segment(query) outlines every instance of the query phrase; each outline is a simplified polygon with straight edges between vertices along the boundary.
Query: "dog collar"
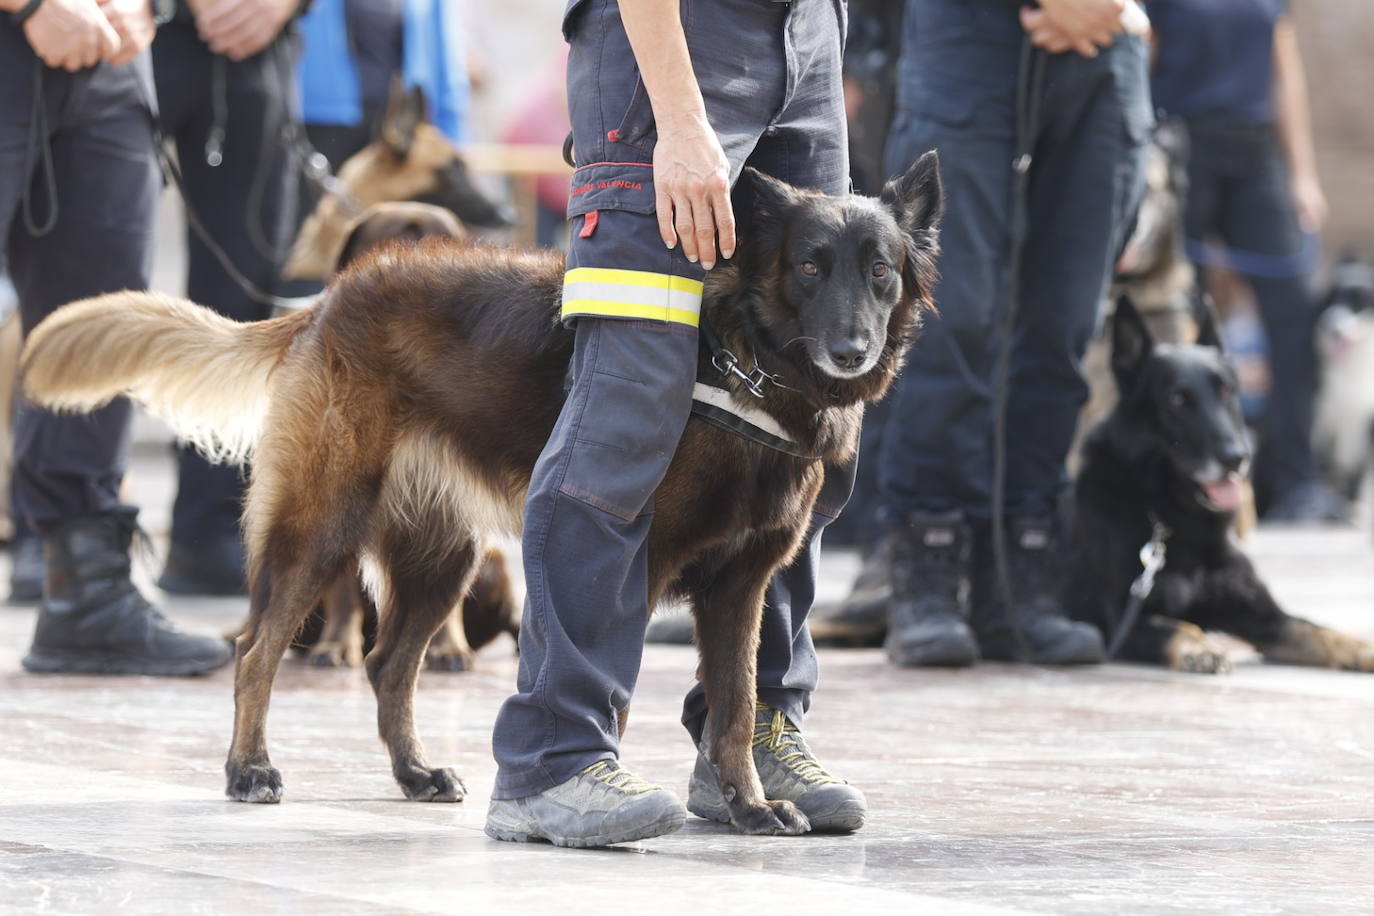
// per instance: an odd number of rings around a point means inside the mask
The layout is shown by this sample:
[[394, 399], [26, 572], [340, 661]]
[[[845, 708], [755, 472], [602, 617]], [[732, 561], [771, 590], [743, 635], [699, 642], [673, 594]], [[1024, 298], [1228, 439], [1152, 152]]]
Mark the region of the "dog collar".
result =
[[[806, 453], [769, 413], [752, 406], [738, 402], [730, 390], [712, 379], [698, 378], [693, 391], [692, 413], [711, 425], [736, 434], [763, 446], [798, 458], [811, 459], [817, 457]], [[758, 397], [763, 396], [751, 390]]]
[[711, 363], [719, 373], [727, 378], [736, 377], [753, 396], [762, 399], [765, 395], [764, 385], [769, 384], [789, 390], [796, 390], [782, 383], [780, 375], [769, 373], [761, 367], [755, 354], [754, 359], [754, 367], [749, 373], [740, 368], [738, 357], [730, 350], [725, 348], [719, 337], [703, 314], [699, 323], [699, 331], [711, 354]]

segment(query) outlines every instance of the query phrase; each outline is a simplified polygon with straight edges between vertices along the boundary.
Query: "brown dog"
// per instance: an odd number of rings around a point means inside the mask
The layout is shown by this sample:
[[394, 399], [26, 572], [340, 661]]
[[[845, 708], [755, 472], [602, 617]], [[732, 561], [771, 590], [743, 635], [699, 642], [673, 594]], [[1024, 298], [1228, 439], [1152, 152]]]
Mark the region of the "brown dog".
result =
[[[427, 648], [425, 664], [432, 670], [462, 671], [472, 668], [473, 653], [505, 632], [518, 639], [517, 609], [514, 590], [501, 551], [489, 548], [478, 573], [460, 608], [450, 615]], [[348, 570], [324, 592], [321, 600], [322, 620], [308, 622], [294, 645], [307, 651], [307, 662], [320, 667], [361, 666], [369, 637], [376, 631], [377, 608], [361, 584], [357, 570]], [[339, 255], [336, 273], [371, 249], [388, 242], [411, 241], [433, 236], [461, 239], [467, 233], [449, 210], [428, 204], [403, 202], [375, 204], [352, 223]]]
[[[351, 265], [312, 310], [253, 324], [239, 325], [191, 303], [154, 293], [116, 293], [67, 306], [34, 330], [24, 354], [24, 381], [31, 399], [55, 409], [89, 410], [123, 393], [138, 399], [186, 437], [226, 456], [254, 455], [246, 518], [251, 604], [248, 629], [238, 640], [234, 736], [226, 767], [231, 798], [275, 803], [283, 785], [266, 752], [265, 721], [272, 682], [282, 654], [326, 587], [361, 559], [364, 577], [382, 609], [375, 647], [365, 660], [395, 777], [412, 800], [456, 801], [465, 791], [452, 770], [429, 766], [414, 730], [413, 693], [423, 652], [475, 575], [489, 533], [518, 531], [531, 472], [560, 411], [574, 334], [558, 321], [565, 260], [555, 252], [520, 252], [426, 238], [414, 246], [382, 247]], [[854, 459], [864, 404], [885, 394], [930, 297], [942, 195], [933, 152], [885, 188], [881, 199], [802, 192], [747, 169], [736, 186], [737, 255], [707, 275], [701, 312], [727, 349], [749, 355], [779, 379], [761, 400], [736, 386], [732, 400], [768, 414], [804, 457], [760, 444], [693, 416], [658, 491], [648, 546], [650, 608], [671, 596], [687, 597], [694, 609], [713, 763], [735, 827], [747, 833], [801, 834], [809, 824], [793, 803], [766, 799], [752, 758], [756, 657], [766, 587], [803, 544], [827, 467]], [[698, 367], [705, 378], [722, 378], [705, 348]], [[857, 358], [836, 363], [835, 342], [858, 347]]]
[[342, 250], [366, 209], [378, 203], [412, 201], [436, 205], [455, 214], [463, 227], [500, 228], [511, 224], [507, 209], [490, 201], [474, 183], [462, 156], [439, 129], [425, 121], [425, 100], [420, 89], [405, 90], [399, 80], [394, 81], [377, 138], [341, 165], [329, 192], [324, 195], [299, 230], [282, 274], [289, 279], [323, 279], [342, 261]]

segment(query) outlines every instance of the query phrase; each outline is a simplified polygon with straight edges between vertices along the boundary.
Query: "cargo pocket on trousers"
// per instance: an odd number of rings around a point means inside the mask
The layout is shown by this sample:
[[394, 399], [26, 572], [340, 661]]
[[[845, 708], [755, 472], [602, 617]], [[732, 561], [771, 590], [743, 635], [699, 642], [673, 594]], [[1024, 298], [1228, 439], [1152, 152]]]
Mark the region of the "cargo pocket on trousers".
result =
[[628, 522], [653, 511], [653, 496], [671, 461], [689, 416], [696, 357], [696, 332], [679, 326], [629, 322], [599, 322], [589, 333], [596, 333], [594, 367], [585, 381], [589, 390], [578, 391], [584, 380], [574, 380], [574, 397], [582, 397], [581, 417], [573, 436], [568, 462], [560, 488], [563, 494]]

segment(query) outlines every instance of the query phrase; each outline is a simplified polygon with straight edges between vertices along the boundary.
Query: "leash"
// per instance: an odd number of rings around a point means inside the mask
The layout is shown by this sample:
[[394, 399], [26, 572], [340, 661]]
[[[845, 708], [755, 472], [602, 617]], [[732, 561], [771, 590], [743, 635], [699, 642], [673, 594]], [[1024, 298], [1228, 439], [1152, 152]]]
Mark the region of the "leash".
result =
[[1114, 660], [1136, 622], [1143, 605], [1153, 592], [1156, 577], [1165, 565], [1167, 554], [1167, 541], [1173, 532], [1151, 512], [1152, 530], [1151, 538], [1141, 548], [1139, 554], [1142, 571], [1131, 584], [1126, 608], [1113, 629], [1106, 652], [1107, 661]]
[[[148, 122], [163, 179], [176, 187], [182, 198], [188, 224], [227, 275], [244, 294], [257, 303], [278, 309], [297, 310], [301, 307], [301, 300], [274, 295], [262, 289], [242, 272], [206, 227], [190, 201], [182, 173], [167, 148], [166, 136], [146, 86], [135, 76], [140, 103]], [[282, 140], [300, 172], [321, 190], [322, 194], [336, 197], [351, 216], [362, 212], [363, 208], [329, 169], [327, 159], [310, 145], [294, 121], [283, 127]], [[225, 104], [227, 74], [222, 57], [217, 56], [212, 65], [212, 108], [214, 120], [205, 145], [206, 164], [213, 168], [222, 163], [223, 121], [227, 116]], [[253, 222], [250, 209], [244, 214], [250, 229], [250, 239], [261, 252], [262, 247], [252, 233]], [[265, 156], [260, 155], [259, 167], [255, 171], [254, 186], [258, 185]], [[250, 191], [248, 207], [252, 205], [253, 195]], [[264, 113], [264, 124], [270, 115], [269, 111]], [[272, 251], [269, 260], [275, 259], [277, 253]]]
[[990, 505], [994, 562], [999, 595], [1008, 613], [1019, 653], [1025, 658], [1030, 655], [1018, 609], [1013, 601], [1006, 544], [1005, 497], [1007, 454], [1006, 429], [1011, 353], [1020, 301], [1019, 286], [1024, 249], [1028, 234], [1028, 194], [1035, 136], [1038, 129], [1046, 57], [1026, 36], [1023, 40], [1018, 68], [1015, 155], [1011, 166], [1014, 173], [1010, 219], [1010, 248], [1007, 273], [1007, 305], [1001, 326], [994, 385], [994, 465]]

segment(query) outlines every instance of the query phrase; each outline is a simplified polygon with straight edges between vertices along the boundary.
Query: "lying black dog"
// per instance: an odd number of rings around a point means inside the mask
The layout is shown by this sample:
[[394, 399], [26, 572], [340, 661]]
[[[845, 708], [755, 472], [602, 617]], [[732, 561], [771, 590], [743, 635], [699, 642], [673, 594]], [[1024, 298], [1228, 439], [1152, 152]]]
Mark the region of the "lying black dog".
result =
[[1075, 491], [1074, 558], [1065, 602], [1078, 618], [1098, 624], [1109, 637], [1117, 632], [1131, 602], [1132, 585], [1142, 574], [1142, 560], [1162, 550], [1162, 563], [1120, 645], [1121, 658], [1166, 664], [1180, 670], [1216, 672], [1227, 668], [1226, 654], [1203, 630], [1223, 631], [1252, 643], [1270, 661], [1374, 672], [1374, 644], [1291, 616], [1280, 608], [1229, 535], [1236, 510], [1240, 508], [1249, 450], [1236, 396], [1236, 373], [1224, 356], [1210, 309], [1198, 312], [1198, 344], [1155, 344], [1138, 310], [1125, 297], [1118, 302], [1112, 326], [1112, 367], [1120, 394], [1117, 406], [1087, 438]]

